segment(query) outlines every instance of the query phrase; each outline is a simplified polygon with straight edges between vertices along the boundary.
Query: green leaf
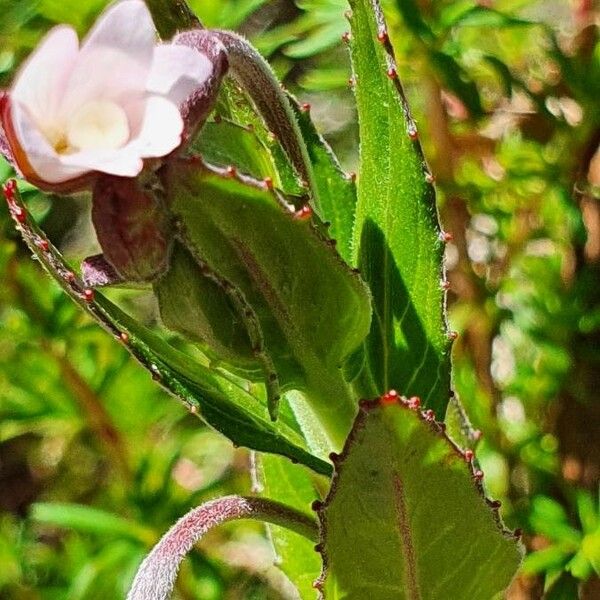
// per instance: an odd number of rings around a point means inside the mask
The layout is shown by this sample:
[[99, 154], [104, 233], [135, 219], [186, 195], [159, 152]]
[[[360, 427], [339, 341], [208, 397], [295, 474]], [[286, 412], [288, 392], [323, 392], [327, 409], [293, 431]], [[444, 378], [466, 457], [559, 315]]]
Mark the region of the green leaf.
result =
[[125, 537], [138, 541], [145, 545], [154, 543], [156, 539], [155, 533], [151, 530], [131, 521], [99, 509], [81, 505], [60, 503], [37, 503], [32, 506], [31, 515], [32, 520], [59, 527], [89, 533]]
[[225, 290], [204, 274], [192, 256], [181, 244], [177, 244], [172, 254], [168, 271], [154, 286], [160, 308], [162, 321], [166, 327], [183, 335], [186, 339], [203, 344], [203, 350], [219, 358], [234, 364], [252, 369], [256, 372], [260, 372], [260, 366], [253, 351], [248, 334]]
[[600, 529], [595, 532], [586, 535], [582, 541], [581, 547], [580, 551], [587, 560], [598, 576], [600, 576]]
[[443, 415], [449, 398], [450, 375], [449, 342], [443, 312], [444, 294], [441, 288], [443, 247], [432, 185], [416, 135], [416, 128], [402, 93], [389, 43], [381, 43], [376, 37], [386, 29], [378, 3], [368, 0], [351, 0], [351, 45], [359, 123], [361, 156], [358, 183], [358, 201], [354, 234], [354, 258], [373, 295], [374, 315], [371, 331], [366, 344], [368, 369], [363, 379], [363, 396], [378, 396], [391, 388], [403, 389], [407, 395], [420, 396], [426, 405]]
[[305, 142], [312, 165], [315, 182], [319, 190], [321, 218], [330, 224], [328, 235], [337, 242], [337, 250], [341, 257], [350, 265], [352, 258], [352, 238], [357, 199], [356, 194], [356, 187], [353, 176], [344, 172], [332, 150], [318, 132], [313, 123], [309, 111], [300, 108], [294, 98], [290, 100], [295, 111], [299, 126]]
[[[289, 506], [312, 516], [311, 505], [317, 496], [314, 479], [308, 471], [301, 466], [292, 464], [288, 460], [272, 455], [264, 455], [260, 459], [262, 477], [264, 484], [264, 496], [285, 503]], [[321, 562], [313, 543], [289, 530], [279, 527], [271, 527], [271, 537], [277, 554], [280, 560], [278, 565], [298, 589], [301, 598], [310, 598], [314, 596], [313, 583], [319, 576]]]
[[100, 584], [110, 578], [110, 573], [118, 572], [132, 557], [136, 558], [136, 547], [129, 542], [123, 541], [117, 541], [103, 546], [102, 550], [88, 562], [87, 561], [74, 576], [70, 584], [68, 595], [68, 600], [84, 600], [93, 596], [95, 590], [97, 596], [99, 592], [95, 589], [100, 582]]
[[454, 600], [491, 599], [507, 588], [520, 563], [521, 553], [514, 536], [503, 529], [496, 510], [488, 506], [472, 468], [460, 451], [445, 435], [443, 427], [409, 406], [409, 401], [403, 400], [395, 403], [377, 401], [364, 403], [342, 455], [334, 460], [336, 469], [328, 497], [320, 509], [324, 570], [320, 583], [326, 599], [413, 600]]
[[582, 528], [585, 533], [591, 533], [596, 531], [600, 525], [598, 512], [597, 511], [597, 503], [593, 495], [586, 490], [579, 489], [575, 491], [575, 498], [579, 520], [582, 524]]
[[346, 266], [322, 237], [310, 219], [297, 218], [265, 185], [231, 177], [225, 172], [210, 171], [195, 161], [172, 161], [165, 176], [165, 184], [172, 202], [170, 207], [179, 223], [181, 240], [187, 244], [195, 258], [207, 266], [238, 301], [240, 317], [248, 323], [249, 336], [258, 356], [267, 357], [273, 364], [283, 390], [296, 389], [304, 391], [335, 440], [334, 445], [340, 448], [356, 409], [355, 402], [344, 381], [342, 369], [347, 358], [357, 349], [367, 333], [370, 322], [370, 299], [364, 283]]
[[220, 372], [206, 367], [177, 350], [162, 339], [137, 323], [100, 293], [86, 293], [82, 283], [72, 272], [59, 253], [50, 243], [27, 213], [17, 194], [7, 193], [10, 211], [24, 240], [33, 254], [70, 297], [128, 349], [131, 354], [140, 362], [165, 389], [183, 401], [192, 412], [196, 413], [210, 425], [237, 444], [265, 452], [279, 453], [308, 466], [321, 474], [329, 474], [331, 469], [329, 464], [314, 456], [306, 448], [306, 444], [295, 420], [287, 410], [276, 425], [270, 421], [264, 401], [246, 391], [237, 383]]
[[528, 573], [541, 573], [545, 571], [558, 569], [562, 569], [570, 554], [569, 548], [565, 548], [561, 545], [553, 545], [541, 550], [533, 552], [527, 555], [523, 562], [523, 572]]
[[192, 151], [201, 155], [204, 159], [213, 164], [225, 167], [233, 165], [242, 172], [260, 179], [268, 176], [273, 177], [278, 175], [273, 167], [273, 158], [269, 151], [256, 133], [254, 119], [244, 125], [234, 121], [220, 120], [207, 123], [203, 128], [192, 147]]
[[531, 526], [536, 533], [547, 536], [550, 540], [564, 542], [571, 545], [576, 548], [580, 543], [582, 535], [578, 530], [571, 526], [565, 509], [555, 500], [549, 497], [538, 495], [532, 499], [531, 513], [529, 519]]
[[207, 123], [192, 146], [192, 152], [198, 152], [206, 161], [222, 166], [233, 165], [243, 173], [259, 178], [271, 177], [275, 185], [288, 195], [306, 196], [306, 189], [301, 186], [297, 176], [279, 140], [268, 129], [247, 96], [231, 81], [226, 79], [221, 87], [219, 99], [215, 113], [215, 121]]

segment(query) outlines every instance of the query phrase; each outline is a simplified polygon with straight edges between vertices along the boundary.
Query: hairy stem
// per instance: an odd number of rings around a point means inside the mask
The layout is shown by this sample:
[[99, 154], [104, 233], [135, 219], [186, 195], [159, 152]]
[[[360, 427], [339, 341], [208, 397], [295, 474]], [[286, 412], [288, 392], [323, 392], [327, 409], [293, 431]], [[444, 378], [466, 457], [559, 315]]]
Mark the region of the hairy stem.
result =
[[310, 517], [287, 506], [269, 499], [237, 496], [227, 496], [212, 501], [192, 510], [178, 521], [165, 535], [141, 564], [126, 600], [167, 600], [172, 593], [179, 567], [182, 561], [195, 544], [211, 529], [225, 522], [242, 519], [253, 519], [285, 527], [313, 541], [318, 540], [318, 528], [316, 522]]
[[216, 30], [211, 33], [216, 36], [226, 48], [230, 67], [230, 72], [250, 97], [267, 125], [280, 142], [292, 164], [305, 184], [309, 187], [315, 209], [319, 212], [319, 197], [308, 152], [290, 103], [280, 84], [268, 63], [245, 38], [228, 31]]

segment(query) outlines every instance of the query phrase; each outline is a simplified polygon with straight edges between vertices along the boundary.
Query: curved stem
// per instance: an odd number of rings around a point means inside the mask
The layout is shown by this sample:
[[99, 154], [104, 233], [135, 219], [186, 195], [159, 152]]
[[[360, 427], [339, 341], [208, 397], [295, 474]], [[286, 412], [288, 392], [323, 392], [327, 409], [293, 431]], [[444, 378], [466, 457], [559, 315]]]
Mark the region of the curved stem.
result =
[[277, 137], [295, 169], [308, 187], [316, 210], [320, 211], [318, 191], [313, 172], [310, 158], [290, 102], [287, 97], [269, 64], [245, 38], [229, 31], [214, 30], [210, 32], [220, 40], [227, 50], [230, 72], [250, 97], [267, 125]]
[[318, 538], [318, 526], [312, 518], [283, 504], [263, 498], [236, 496], [227, 496], [212, 501], [192, 510], [179, 520], [163, 537], [141, 564], [126, 600], [167, 600], [172, 592], [180, 564], [192, 547], [212, 528], [229, 521], [243, 519], [253, 519], [285, 527], [315, 542]]
[[166, 40], [170, 39], [179, 31], [195, 28], [201, 28], [202, 24], [184, 0], [145, 0], [151, 13], [161, 39]]

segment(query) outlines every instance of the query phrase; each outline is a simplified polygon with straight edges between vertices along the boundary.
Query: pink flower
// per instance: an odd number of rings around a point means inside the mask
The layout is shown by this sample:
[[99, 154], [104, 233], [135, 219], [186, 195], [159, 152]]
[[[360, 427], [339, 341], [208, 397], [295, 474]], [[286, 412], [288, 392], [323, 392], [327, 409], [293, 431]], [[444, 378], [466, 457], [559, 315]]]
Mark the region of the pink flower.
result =
[[185, 124], [181, 112], [189, 96], [213, 78], [214, 64], [204, 53], [187, 46], [158, 42], [150, 13], [142, 0], [124, 0], [112, 6], [102, 15], [81, 46], [74, 30], [67, 26], [56, 26], [46, 37], [20, 70], [11, 89], [0, 101], [0, 117], [13, 161], [26, 178], [39, 187], [64, 191], [82, 187], [97, 173], [133, 178], [142, 171], [145, 159], [165, 157], [181, 145]]

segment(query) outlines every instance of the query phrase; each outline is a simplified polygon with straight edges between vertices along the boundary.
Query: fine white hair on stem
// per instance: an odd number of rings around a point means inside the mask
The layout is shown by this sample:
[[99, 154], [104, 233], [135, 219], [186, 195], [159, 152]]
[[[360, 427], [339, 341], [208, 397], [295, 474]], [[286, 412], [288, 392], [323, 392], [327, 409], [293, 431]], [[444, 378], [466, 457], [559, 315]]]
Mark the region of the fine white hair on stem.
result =
[[316, 522], [309, 516], [284, 505], [268, 499], [238, 496], [231, 495], [214, 500], [192, 510], [179, 520], [163, 537], [140, 565], [126, 600], [168, 600], [173, 590], [180, 564], [190, 550], [210, 529], [228, 521], [243, 519], [253, 519], [267, 522], [288, 528], [314, 541], [318, 539], [318, 528]]

